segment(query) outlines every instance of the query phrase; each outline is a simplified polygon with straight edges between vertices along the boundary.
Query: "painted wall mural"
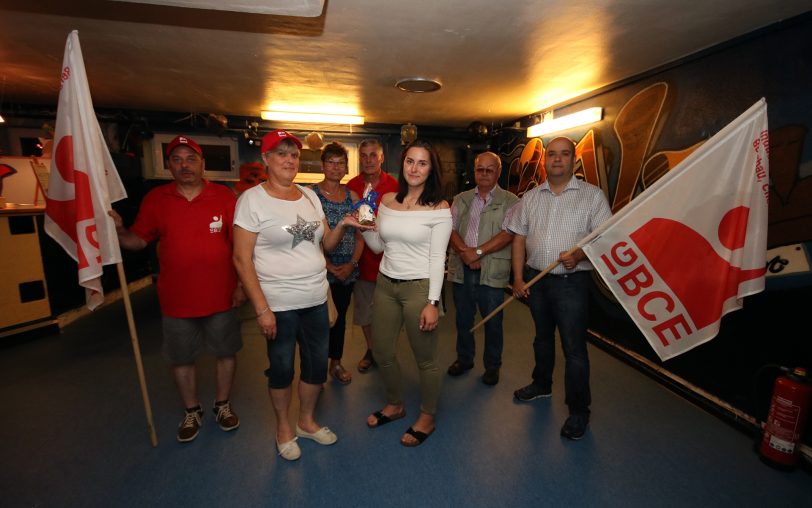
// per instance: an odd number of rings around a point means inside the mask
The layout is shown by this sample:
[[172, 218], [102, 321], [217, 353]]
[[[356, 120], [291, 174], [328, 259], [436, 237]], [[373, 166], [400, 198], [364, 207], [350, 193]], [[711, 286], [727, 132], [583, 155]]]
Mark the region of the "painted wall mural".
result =
[[[776, 365], [812, 367], [812, 344], [806, 332], [800, 335], [794, 330], [809, 328], [809, 303], [812, 299], [812, 156], [812, 37], [812, 14], [684, 61], [668, 68], [557, 109], [556, 114], [567, 114], [598, 105], [604, 108], [604, 120], [584, 128], [561, 132], [576, 141], [576, 176], [602, 188], [616, 213], [761, 97], [767, 99], [770, 141], [770, 188], [767, 266], [767, 291], [745, 298], [743, 310], [724, 316], [720, 334], [713, 340], [665, 363], [659, 361], [629, 318], [598, 280], [589, 327], [605, 337], [735, 407], [762, 420], [765, 416]], [[511, 139], [507, 132], [505, 138], [494, 140], [508, 172], [506, 187], [520, 195], [543, 182], [546, 176], [542, 165], [546, 143], [558, 134], [535, 139]]]
[[[592, 128], [576, 140], [576, 176], [603, 189], [610, 202], [614, 214], [699, 147], [706, 140], [702, 139], [687, 147], [654, 151], [654, 147], [670, 108], [668, 83], [658, 82], [638, 92], [622, 105], [611, 127], [620, 148], [618, 167], [615, 176], [606, 161], [615, 158], [600, 142], [600, 133]], [[800, 125], [788, 125], [770, 129], [770, 170], [771, 176], [770, 199], [770, 217], [768, 245], [771, 250], [768, 259], [772, 260], [771, 274], [785, 274], [784, 269], [791, 260], [786, 258], [799, 249], [810, 252], [803, 244], [812, 240], [812, 175], [801, 177], [800, 165], [807, 128]], [[520, 196], [546, 179], [543, 162], [545, 149], [542, 139], [535, 138], [520, 146], [520, 155], [510, 160], [510, 190]], [[797, 258], [792, 274], [809, 273], [809, 263]], [[615, 185], [610, 190], [609, 183], [610, 176], [614, 176]]]

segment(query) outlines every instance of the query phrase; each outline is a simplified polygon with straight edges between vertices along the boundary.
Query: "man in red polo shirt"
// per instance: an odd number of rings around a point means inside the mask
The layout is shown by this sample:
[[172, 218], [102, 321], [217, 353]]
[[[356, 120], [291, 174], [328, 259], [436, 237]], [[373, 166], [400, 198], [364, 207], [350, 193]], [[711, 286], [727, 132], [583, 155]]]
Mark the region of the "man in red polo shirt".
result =
[[[358, 370], [363, 373], [369, 370], [373, 363], [371, 350], [372, 342], [371, 324], [372, 320], [372, 300], [379, 267], [383, 253], [377, 254], [373, 252], [365, 244], [359, 263], [359, 276], [354, 287], [353, 294], [354, 299], [353, 318], [354, 324], [361, 326], [367, 343], [367, 351], [358, 364]], [[399, 188], [398, 181], [382, 169], [384, 158], [382, 143], [376, 139], [364, 139], [359, 146], [360, 173], [347, 183], [347, 188], [357, 193], [359, 197], [364, 197], [364, 191], [367, 184], [371, 184], [373, 189], [377, 194], [376, 205], [379, 205], [383, 195], [390, 192], [397, 192]]]
[[178, 430], [177, 441], [188, 442], [197, 438], [202, 421], [203, 411], [197, 395], [195, 360], [204, 345], [217, 357], [216, 366], [217, 387], [213, 411], [220, 428], [225, 431], [235, 430], [241, 424], [230, 403], [230, 394], [236, 367], [236, 353], [243, 347], [236, 309], [244, 300], [232, 261], [232, 227], [236, 198], [228, 187], [206, 181], [203, 177], [205, 162], [201, 147], [189, 137], [177, 136], [167, 145], [166, 154], [174, 181], [155, 188], [144, 197], [134, 224], [129, 230], [124, 227], [120, 216], [112, 212], [121, 246], [131, 250], [141, 250], [153, 241], [160, 240], [157, 247], [160, 269], [157, 285], [163, 321], [163, 354], [168, 360], [186, 412]]

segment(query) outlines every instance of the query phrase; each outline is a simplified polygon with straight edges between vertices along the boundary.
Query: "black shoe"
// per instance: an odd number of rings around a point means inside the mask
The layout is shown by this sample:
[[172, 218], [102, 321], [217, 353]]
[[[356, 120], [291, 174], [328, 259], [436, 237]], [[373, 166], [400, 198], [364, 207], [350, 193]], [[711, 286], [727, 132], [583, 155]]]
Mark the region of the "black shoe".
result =
[[459, 376], [464, 373], [464, 372], [473, 368], [473, 364], [464, 364], [458, 360], [457, 360], [448, 368], [447, 373], [453, 377]]
[[497, 384], [499, 381], [499, 368], [492, 369], [486, 369], [486, 370], [482, 377], [482, 382], [486, 385], [492, 386]]
[[543, 389], [534, 383], [531, 384], [519, 389], [514, 392], [514, 397], [520, 401], [527, 402], [540, 398], [549, 398], [552, 394], [551, 389]]
[[561, 430], [561, 436], [571, 440], [580, 440], [584, 436], [588, 422], [588, 416], [581, 414], [572, 414], [567, 419]]

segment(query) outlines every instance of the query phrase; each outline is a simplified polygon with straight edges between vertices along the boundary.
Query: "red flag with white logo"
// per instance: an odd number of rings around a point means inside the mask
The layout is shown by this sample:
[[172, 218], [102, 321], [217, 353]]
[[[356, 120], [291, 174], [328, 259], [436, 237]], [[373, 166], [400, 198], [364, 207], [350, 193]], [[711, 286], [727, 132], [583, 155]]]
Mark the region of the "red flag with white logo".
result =
[[67, 38], [60, 78], [61, 88], [59, 97], [51, 171], [46, 202], [45, 231], [78, 263], [78, 283], [85, 288], [87, 305], [92, 311], [104, 300], [101, 279], [102, 266], [121, 262], [121, 254], [113, 220], [107, 214], [111, 203], [127, 197], [106, 145], [94, 111], [77, 31], [72, 31]]
[[719, 132], [581, 243], [583, 249], [612, 292], [632, 318], [661, 359], [667, 360], [710, 340], [718, 334], [722, 315], [742, 308], [742, 298], [764, 290], [767, 240], [769, 179], [768, 156], [769, 152], [766, 101], [762, 99]]

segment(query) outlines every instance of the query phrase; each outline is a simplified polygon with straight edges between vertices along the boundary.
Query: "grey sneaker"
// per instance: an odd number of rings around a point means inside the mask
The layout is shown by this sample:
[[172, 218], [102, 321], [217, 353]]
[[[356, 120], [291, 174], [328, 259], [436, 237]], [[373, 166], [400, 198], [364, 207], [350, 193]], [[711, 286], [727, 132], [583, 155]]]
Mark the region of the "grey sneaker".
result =
[[515, 398], [523, 402], [528, 402], [540, 398], [549, 398], [552, 394], [551, 389], [544, 389], [534, 383], [528, 385], [515, 391], [514, 394]]
[[198, 436], [200, 427], [202, 423], [203, 410], [199, 405], [193, 408], [186, 409], [183, 421], [180, 423], [177, 435], [177, 440], [180, 442], [189, 442], [194, 440]]
[[219, 402], [215, 402], [213, 409], [215, 415], [215, 419], [223, 431], [230, 431], [239, 427], [240, 421], [237, 415], [233, 411], [229, 400]]

